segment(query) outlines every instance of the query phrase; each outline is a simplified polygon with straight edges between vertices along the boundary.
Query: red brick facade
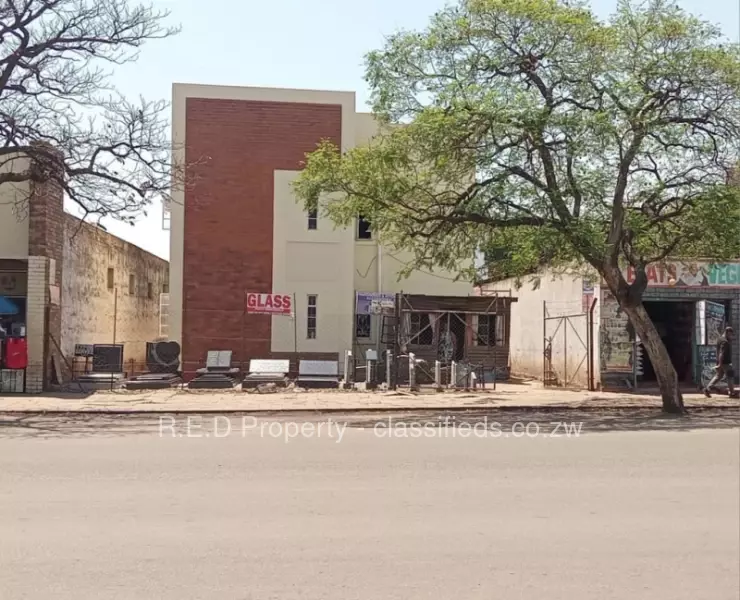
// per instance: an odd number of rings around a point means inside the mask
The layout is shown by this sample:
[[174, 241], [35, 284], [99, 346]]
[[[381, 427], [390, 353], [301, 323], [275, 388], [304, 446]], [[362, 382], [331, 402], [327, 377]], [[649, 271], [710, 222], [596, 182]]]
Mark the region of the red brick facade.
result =
[[192, 374], [210, 349], [233, 350], [233, 361], [270, 357], [271, 319], [267, 316], [243, 316], [244, 292], [270, 292], [272, 288], [274, 170], [298, 170], [307, 152], [312, 151], [320, 140], [328, 138], [340, 145], [342, 112], [340, 105], [327, 105], [188, 98], [186, 102], [186, 162], [192, 164], [207, 157], [197, 168], [195, 185], [185, 195], [184, 223], [182, 357], [186, 377]]

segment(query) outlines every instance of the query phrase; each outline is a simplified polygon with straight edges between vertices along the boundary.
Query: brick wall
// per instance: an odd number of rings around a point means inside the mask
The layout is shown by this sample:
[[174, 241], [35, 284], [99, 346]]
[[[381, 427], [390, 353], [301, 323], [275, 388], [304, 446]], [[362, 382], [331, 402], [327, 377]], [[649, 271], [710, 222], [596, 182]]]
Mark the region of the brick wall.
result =
[[[52, 377], [52, 356], [54, 356], [63, 375], [65, 371], [63, 362], [57, 348], [61, 338], [61, 307], [59, 302], [51, 302], [50, 287], [57, 288], [61, 285], [63, 273], [64, 214], [63, 201], [63, 191], [61, 186], [56, 180], [48, 180], [42, 183], [32, 182], [29, 200], [29, 239], [28, 243], [29, 265], [29, 306], [38, 307], [40, 302], [43, 307], [42, 323], [35, 328], [42, 331], [44, 336], [43, 365], [43, 387], [46, 388]], [[54, 162], [54, 155], [51, 153], [49, 160], [31, 163], [32, 171], [47, 171], [59, 168]], [[30, 259], [34, 257], [41, 259], [37, 261], [36, 274], [32, 273]], [[44, 280], [43, 287], [39, 288], [40, 282], [40, 270], [43, 262]], [[35, 288], [32, 296], [32, 283]], [[39, 316], [34, 314], [33, 320]], [[28, 321], [32, 320], [30, 315]]]
[[270, 357], [271, 319], [267, 316], [243, 317], [244, 291], [267, 292], [272, 290], [274, 170], [298, 170], [307, 152], [312, 151], [320, 140], [326, 138], [341, 144], [341, 106], [330, 105], [243, 101], [188, 98], [186, 106], [186, 162], [191, 163], [206, 155], [210, 159], [196, 168], [196, 185], [185, 194], [183, 278], [183, 330], [182, 334], [184, 370], [192, 372], [210, 349], [232, 350], [234, 361]]
[[[62, 282], [62, 319], [61, 348], [67, 358], [72, 360], [75, 344], [109, 344], [113, 342], [124, 345], [124, 362], [143, 363], [146, 359], [146, 342], [154, 341], [159, 335], [159, 298], [169, 277], [169, 266], [168, 262], [89, 223], [82, 223], [75, 216], [67, 214], [65, 218], [64, 253], [64, 272]], [[134, 288], [129, 290], [130, 276], [134, 277]], [[108, 281], [109, 272], [113, 281]]]

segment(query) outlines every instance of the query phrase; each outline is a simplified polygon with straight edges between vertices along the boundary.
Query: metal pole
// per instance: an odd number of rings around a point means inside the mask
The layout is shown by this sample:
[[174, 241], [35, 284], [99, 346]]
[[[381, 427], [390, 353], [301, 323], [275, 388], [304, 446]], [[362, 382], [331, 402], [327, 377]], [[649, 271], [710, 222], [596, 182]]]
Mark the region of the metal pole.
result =
[[547, 317], [546, 300], [543, 300], [543, 379], [543, 385], [547, 385], [546, 362], [547, 364]]
[[114, 299], [113, 322], [113, 339], [112, 343], [114, 346], [116, 342], [117, 326], [117, 291], [118, 289], [116, 285], [114, 288]]
[[594, 311], [598, 301], [598, 299], [594, 297], [589, 310], [589, 354], [590, 364], [589, 387], [589, 391], [595, 391], [595, 371], [594, 348]]
[[245, 290], [243, 300], [243, 307], [242, 320], [241, 327], [242, 325], [241, 338], [242, 338], [241, 342], [240, 362], [242, 369], [243, 375], [245, 372], [244, 366], [245, 356], [245, 347], [246, 325], [246, 292]]
[[345, 351], [344, 364], [344, 380], [346, 385], [349, 385], [350, 381], [350, 376], [349, 372], [350, 368], [350, 359], [352, 355], [352, 351], [350, 350]]
[[409, 377], [409, 388], [413, 390], [416, 386], [416, 380], [415, 371], [416, 361], [414, 353], [408, 352]]
[[[114, 299], [113, 322], [113, 341], [112, 345], [115, 346], [116, 342], [117, 326], [117, 291], [118, 289], [116, 285], [114, 288]], [[110, 382], [110, 386], [111, 392], [114, 387], [112, 374], [111, 374]], [[112, 373], [112, 365], [110, 365], [111, 371]]]
[[386, 384], [390, 390], [391, 384], [391, 378], [392, 372], [391, 363], [393, 355], [392, 350], [386, 350]]
[[293, 296], [293, 310], [294, 332], [294, 351], [296, 363], [296, 371], [297, 373], [299, 363], [297, 346], [297, 312], [296, 295], [294, 291]]
[[402, 317], [401, 304], [403, 300], [403, 292], [396, 294], [395, 305], [395, 330], [393, 356], [396, 362], [395, 369], [393, 372], [393, 376], [392, 389], [396, 389], [398, 385], [399, 366], [400, 354], [401, 318]]
[[567, 331], [570, 321], [568, 317], [566, 317], [563, 323], [564, 329], [564, 337], [563, 335], [564, 343], [564, 383], [567, 388], [568, 383], [567, 362]]

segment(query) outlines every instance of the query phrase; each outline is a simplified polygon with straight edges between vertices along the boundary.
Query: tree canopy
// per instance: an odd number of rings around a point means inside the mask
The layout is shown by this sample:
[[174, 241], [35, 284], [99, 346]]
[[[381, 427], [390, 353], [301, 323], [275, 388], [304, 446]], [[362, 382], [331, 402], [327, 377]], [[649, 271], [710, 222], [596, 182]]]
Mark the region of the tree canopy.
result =
[[328, 142], [309, 156], [295, 189], [300, 199], [312, 203], [321, 193], [342, 192], [341, 199], [327, 204], [328, 213], [337, 223], [348, 224], [358, 213], [369, 219], [385, 241], [414, 251], [417, 265], [456, 267], [477, 249], [502, 249], [508, 272], [527, 272], [542, 261], [585, 261], [602, 272], [624, 262], [639, 268], [672, 255], [718, 257], [740, 256], [740, 194], [727, 182], [740, 156], [740, 53], [738, 46], [724, 42], [720, 30], [661, 0], [638, 4], [622, 1], [610, 21], [600, 22], [583, 3], [548, 0], [465, 0], [434, 15], [428, 28], [420, 32], [400, 32], [390, 37], [385, 47], [367, 56], [367, 74], [374, 112], [387, 127], [369, 146], [352, 149], [343, 156]]
[[[719, 28], [690, 15], [666, 0], [620, 1], [613, 17], [602, 22], [579, 0], [463, 0], [435, 14], [425, 31], [403, 31], [390, 37], [384, 48], [367, 55], [367, 79], [372, 92], [372, 107], [384, 129], [369, 145], [341, 153], [327, 141], [309, 156], [294, 189], [299, 200], [312, 206], [321, 195], [332, 194], [324, 209], [338, 225], [349, 225], [358, 213], [371, 221], [382, 242], [413, 251], [415, 266], [455, 268], [480, 249], [497, 258], [493, 273], [525, 274], [542, 264], [585, 264], [595, 269], [613, 292], [646, 347], [658, 377], [666, 410], [684, 410], [675, 373], [665, 347], [640, 300], [647, 284], [646, 265], [674, 256], [716, 259], [740, 256], [740, 188], [730, 182], [740, 156], [740, 47], [724, 39]], [[634, 266], [635, 281], [628, 285], [621, 268]]]
[[[166, 102], [126, 98], [110, 83], [110, 68], [136, 59], [138, 51], [145, 42], [174, 35], [178, 29], [165, 25], [168, 13], [124, 0], [4, 0], [0, 6], [0, 186], [52, 180], [63, 188], [66, 197], [75, 202], [84, 215], [107, 215], [130, 221], [155, 198], [168, 194], [171, 185], [184, 183], [184, 168], [172, 164]], [[33, 167], [18, 170], [14, 161], [20, 154], [32, 158]], [[16, 202], [23, 203], [27, 198], [19, 197]]]

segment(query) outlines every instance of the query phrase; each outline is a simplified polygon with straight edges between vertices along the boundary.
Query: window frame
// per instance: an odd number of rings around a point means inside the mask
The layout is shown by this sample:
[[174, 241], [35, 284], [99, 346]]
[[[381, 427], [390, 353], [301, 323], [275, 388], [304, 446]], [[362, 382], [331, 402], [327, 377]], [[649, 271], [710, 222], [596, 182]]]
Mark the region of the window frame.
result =
[[[362, 241], [369, 241], [373, 240], [372, 226], [369, 220], [365, 219], [362, 215], [358, 215], [357, 219], [355, 235], [356, 239]], [[361, 226], [362, 228], [364, 223], [364, 237], [361, 233]]]
[[307, 229], [310, 231], [314, 231], [318, 229], [318, 208], [314, 209], [307, 210]]
[[[372, 323], [372, 315], [368, 314], [361, 313], [355, 315], [355, 339], [368, 340], [372, 339], [372, 330], [373, 332]], [[367, 323], [366, 329], [364, 325], [363, 325], [362, 329], [367, 331], [367, 335], [361, 335], [358, 333], [361, 329], [360, 322], [361, 319]]]
[[[434, 346], [434, 341], [435, 333], [430, 314], [421, 312], [411, 312], [409, 319], [409, 346], [418, 346], [429, 347]], [[429, 342], [423, 342], [421, 338], [426, 339], [428, 335]], [[418, 320], [418, 324], [415, 328], [415, 320]]]
[[[307, 297], [306, 326], [306, 339], [313, 340], [317, 339], [318, 309], [318, 294], [308, 294]], [[312, 310], [314, 314], [311, 314]]]
[[[498, 315], [494, 313], [488, 313], [473, 315], [473, 346], [492, 348], [498, 346], [497, 333], [497, 321]], [[481, 326], [484, 321], [486, 325], [485, 330], [485, 336], [481, 335]]]

